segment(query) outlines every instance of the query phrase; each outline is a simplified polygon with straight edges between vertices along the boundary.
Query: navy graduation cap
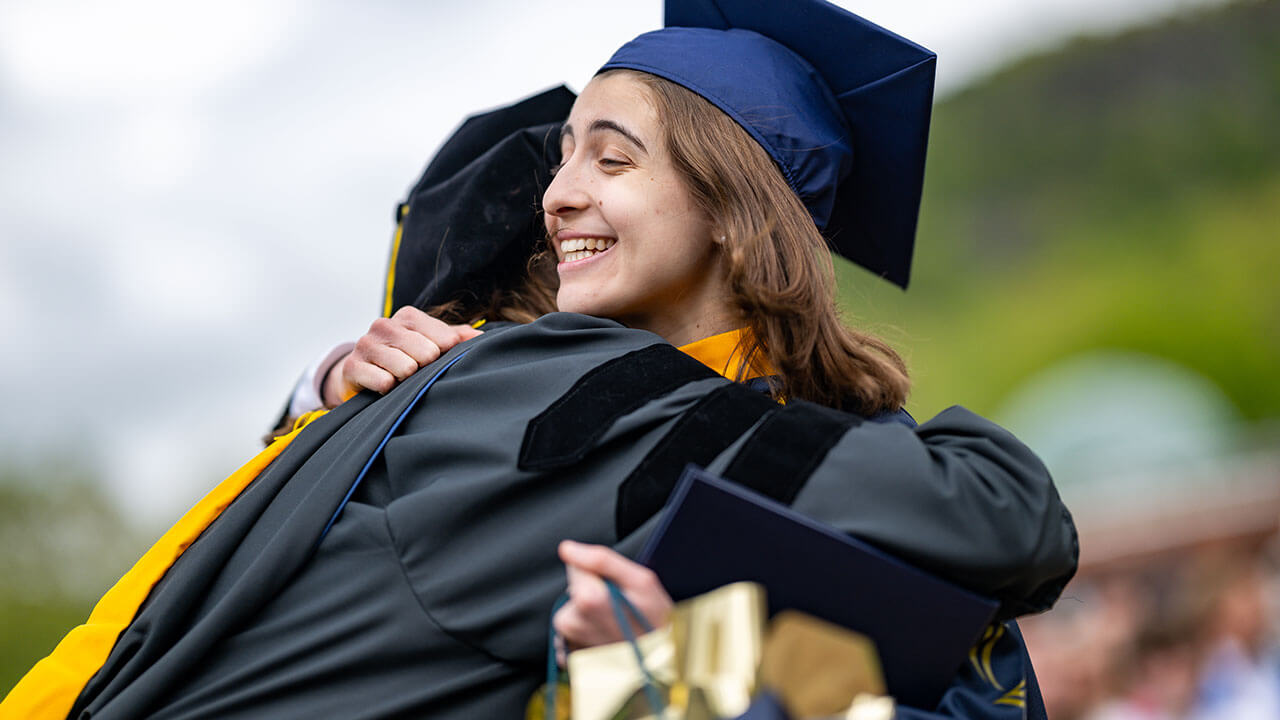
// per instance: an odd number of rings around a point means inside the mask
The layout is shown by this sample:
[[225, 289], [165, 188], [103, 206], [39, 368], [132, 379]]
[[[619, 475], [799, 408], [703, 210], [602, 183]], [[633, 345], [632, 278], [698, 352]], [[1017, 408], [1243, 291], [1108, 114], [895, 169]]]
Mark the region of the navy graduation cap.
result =
[[664, 29], [641, 35], [619, 49], [600, 70], [631, 69], [657, 75], [692, 90], [732, 117], [770, 154], [838, 253], [903, 287], [907, 286], [920, 202], [935, 75], [935, 53], [822, 0], [666, 0]]

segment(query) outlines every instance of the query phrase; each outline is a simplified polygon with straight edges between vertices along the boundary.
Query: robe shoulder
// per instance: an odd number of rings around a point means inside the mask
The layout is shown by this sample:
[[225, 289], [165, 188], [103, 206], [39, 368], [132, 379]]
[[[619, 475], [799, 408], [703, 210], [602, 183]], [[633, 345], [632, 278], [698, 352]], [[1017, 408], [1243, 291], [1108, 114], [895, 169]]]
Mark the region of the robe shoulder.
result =
[[[527, 325], [495, 325], [479, 338], [461, 344], [383, 397], [364, 394], [316, 427], [328, 434], [262, 476], [173, 567], [79, 704], [105, 720], [147, 708], [159, 716], [216, 709], [222, 717], [248, 717], [277, 698], [290, 696], [293, 710], [324, 707], [328, 697], [410, 698], [393, 711], [451, 717], [491, 716], [497, 709], [485, 697], [518, 698], [536, 682], [544, 656], [550, 606], [565, 584], [555, 545], [564, 538], [612, 545], [627, 553], [637, 552], [686, 461], [701, 464], [744, 483], [757, 483], [744, 470], [787, 458], [804, 457], [790, 481], [762, 485], [793, 506], [971, 589], [1000, 598], [1006, 615], [1051, 602], [1053, 585], [1074, 567], [1069, 517], [1036, 457], [1004, 430], [962, 409], [950, 410], [914, 429], [901, 422], [878, 423], [797, 401], [783, 406], [726, 379], [649, 333], [584, 316], [557, 313]], [[314, 667], [385, 666], [394, 647], [396, 673], [324, 674], [325, 683], [306, 681]], [[394, 644], [352, 634], [356, 627], [420, 628]], [[347, 583], [361, 592], [335, 592], [334, 582]], [[273, 632], [295, 627], [286, 643]]]

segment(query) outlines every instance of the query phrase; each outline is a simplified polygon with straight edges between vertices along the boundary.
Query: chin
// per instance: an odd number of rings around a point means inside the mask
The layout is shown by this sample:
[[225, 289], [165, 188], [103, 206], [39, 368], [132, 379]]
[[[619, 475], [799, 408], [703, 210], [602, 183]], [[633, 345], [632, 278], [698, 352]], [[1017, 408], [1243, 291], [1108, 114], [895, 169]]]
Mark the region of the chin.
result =
[[556, 303], [558, 311], [589, 315], [612, 320], [615, 314], [607, 302], [603, 302], [600, 298], [587, 294], [576, 292], [571, 288], [562, 287], [557, 294]]
[[557, 294], [556, 303], [558, 311], [592, 315], [598, 314], [592, 304], [588, 302], [577, 293], [562, 287]]

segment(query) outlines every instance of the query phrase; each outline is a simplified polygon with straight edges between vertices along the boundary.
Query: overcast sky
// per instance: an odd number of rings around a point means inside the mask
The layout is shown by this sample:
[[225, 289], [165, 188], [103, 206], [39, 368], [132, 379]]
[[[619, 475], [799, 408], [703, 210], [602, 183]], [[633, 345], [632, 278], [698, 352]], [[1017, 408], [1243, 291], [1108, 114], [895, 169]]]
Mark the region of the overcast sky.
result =
[[[5, 0], [0, 5], [0, 429], [0, 464], [15, 466], [72, 454], [100, 467], [114, 497], [148, 523], [166, 522], [260, 447], [259, 441], [303, 365], [334, 342], [359, 335], [377, 314], [394, 207], [434, 149], [464, 115], [564, 82], [577, 90], [619, 44], [661, 24], [658, 0], [553, 2], [296, 2], [289, 0], [220, 0], [216, 2]], [[939, 53], [939, 90], [945, 92], [1010, 59], [1085, 33], [1105, 32], [1215, 0], [921, 0], [845, 1], [839, 3]]]

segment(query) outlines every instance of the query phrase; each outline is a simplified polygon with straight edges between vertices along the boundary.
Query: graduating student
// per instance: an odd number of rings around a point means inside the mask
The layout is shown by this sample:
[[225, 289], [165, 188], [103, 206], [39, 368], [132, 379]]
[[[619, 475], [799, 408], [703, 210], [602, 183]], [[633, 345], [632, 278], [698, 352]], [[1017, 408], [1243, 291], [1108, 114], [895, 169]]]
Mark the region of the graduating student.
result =
[[[186, 517], [6, 701], [5, 712], [44, 707], [75, 717], [500, 717], [518, 714], [541, 675], [548, 610], [565, 583], [554, 549], [566, 536], [634, 554], [686, 462], [700, 463], [943, 576], [1001, 600], [1001, 618], [1049, 607], [1075, 568], [1075, 531], [1041, 463], [1009, 433], [957, 407], [915, 428], [900, 411], [908, 385], [902, 363], [884, 343], [841, 326], [835, 314], [824, 229], [846, 255], [905, 285], [919, 195], [934, 69], [931, 53], [822, 2], [787, 4], [788, 23], [756, 14], [755, 2], [669, 5], [669, 28], [625, 45], [585, 89], [560, 133], [562, 162], [542, 201], [556, 259], [558, 312], [525, 324], [494, 322], [409, 375], [381, 352], [392, 348], [416, 367], [422, 349], [372, 341], [341, 365], [340, 380], [368, 365], [403, 381], [384, 396], [363, 392], [273, 445]], [[517, 284], [461, 298], [451, 322], [477, 310], [494, 318], [537, 314], [549, 291], [537, 261]], [[944, 713], [1017, 706], [1017, 685], [989, 698], [968, 685], [944, 701]]]

